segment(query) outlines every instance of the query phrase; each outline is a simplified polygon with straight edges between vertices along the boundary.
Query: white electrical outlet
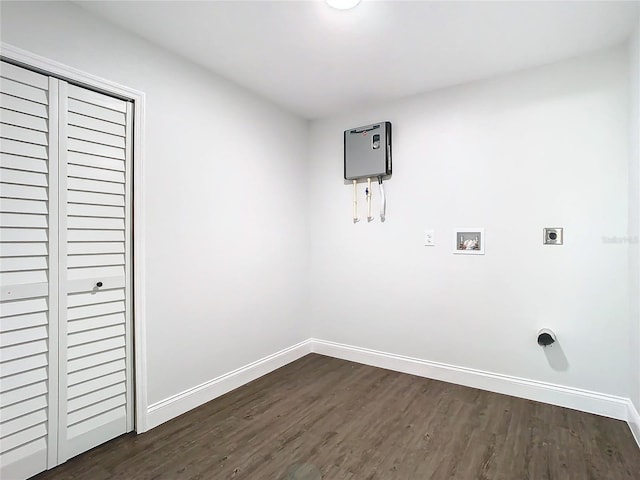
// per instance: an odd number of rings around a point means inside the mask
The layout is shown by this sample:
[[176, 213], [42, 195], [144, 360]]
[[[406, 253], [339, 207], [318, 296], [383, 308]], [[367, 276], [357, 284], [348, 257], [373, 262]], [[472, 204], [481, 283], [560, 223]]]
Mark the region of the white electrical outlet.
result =
[[426, 229], [424, 233], [424, 245], [427, 246], [435, 246], [435, 234], [433, 229]]

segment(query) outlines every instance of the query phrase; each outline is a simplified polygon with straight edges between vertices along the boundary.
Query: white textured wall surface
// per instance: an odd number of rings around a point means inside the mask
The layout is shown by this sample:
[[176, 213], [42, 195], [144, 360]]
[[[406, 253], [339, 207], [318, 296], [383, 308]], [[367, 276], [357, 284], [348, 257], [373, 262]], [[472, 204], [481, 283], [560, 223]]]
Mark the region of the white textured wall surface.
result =
[[198, 67], [90, 15], [70, 3], [31, 2], [13, 3], [2, 2], [1, 41], [146, 93], [147, 100], [145, 177], [146, 201], [146, 289], [149, 404], [161, 400], [308, 338], [306, 277], [308, 256], [306, 188], [307, 124], [258, 97]]
[[[433, 92], [343, 115], [312, 122], [310, 135], [311, 313], [314, 337], [439, 362], [623, 396], [629, 396], [629, 279], [628, 244], [608, 240], [627, 236], [628, 218], [629, 88], [626, 48], [622, 47], [584, 57], [490, 80]], [[387, 221], [351, 223], [351, 187], [343, 183], [342, 131], [349, 128], [387, 120], [393, 123], [393, 177], [386, 183], [388, 200]], [[453, 227], [482, 227], [486, 228], [486, 256], [452, 255]], [[536, 344], [536, 332], [543, 326], [556, 331], [560, 345], [545, 352]], [[542, 246], [542, 228], [565, 227], [565, 246]], [[424, 229], [435, 228], [436, 247], [423, 247]], [[360, 218], [365, 217], [362, 186]]]

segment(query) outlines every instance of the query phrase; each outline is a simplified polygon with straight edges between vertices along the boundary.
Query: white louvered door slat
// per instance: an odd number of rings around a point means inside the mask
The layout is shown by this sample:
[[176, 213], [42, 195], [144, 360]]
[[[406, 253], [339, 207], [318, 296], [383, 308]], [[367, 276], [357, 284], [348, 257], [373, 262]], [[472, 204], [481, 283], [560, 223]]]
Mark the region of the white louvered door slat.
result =
[[[65, 132], [61, 175], [64, 168], [64, 218], [60, 252], [64, 252], [63, 266], [66, 273], [64, 287], [66, 291], [61, 306], [67, 320], [64, 325], [65, 391], [60, 447], [62, 456], [69, 458], [132, 429], [132, 412], [130, 372], [127, 366], [127, 352], [130, 348], [129, 322], [130, 308], [127, 276], [130, 230], [126, 206], [128, 202], [131, 117], [128, 102], [70, 85], [63, 85], [66, 95], [61, 94], [61, 108], [67, 109], [61, 117], [61, 128]], [[111, 368], [99, 368], [105, 364]]]
[[131, 322], [131, 206], [132, 103], [73, 85], [2, 61], [0, 71], [0, 374], [0, 478], [22, 480], [61, 463], [74, 456], [133, 429], [132, 345]]
[[56, 115], [57, 93], [46, 76], [3, 62], [0, 69], [0, 187], [0, 290], [0, 476], [4, 479], [27, 478], [48, 468], [51, 452], [56, 453], [57, 425], [52, 425], [50, 410], [57, 408], [57, 393], [51, 386], [50, 370], [57, 370], [55, 345], [58, 339], [52, 338], [57, 320], [57, 311], [52, 311], [57, 293], [56, 271], [49, 266], [57, 261], [57, 238], [51, 236], [52, 213], [47, 192], [58, 183], [55, 173], [48, 166], [57, 163], [57, 121]]

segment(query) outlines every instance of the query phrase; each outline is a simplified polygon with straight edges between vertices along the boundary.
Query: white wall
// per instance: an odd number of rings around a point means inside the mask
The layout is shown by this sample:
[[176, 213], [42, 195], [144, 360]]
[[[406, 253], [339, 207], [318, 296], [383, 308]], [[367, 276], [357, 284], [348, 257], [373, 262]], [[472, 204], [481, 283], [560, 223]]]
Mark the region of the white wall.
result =
[[148, 380], [150, 404], [254, 361], [309, 337], [306, 323], [308, 242], [306, 185], [307, 123], [234, 85], [90, 15], [75, 5], [44, 2], [2, 3], [1, 37], [2, 41], [146, 93], [146, 245]]
[[630, 307], [632, 331], [630, 336], [631, 342], [631, 399], [635, 406], [636, 410], [640, 412], [640, 245], [638, 241], [640, 234], [640, 27], [637, 27], [629, 42], [630, 92], [630, 137], [629, 202], [630, 208], [629, 217], [630, 282], [631, 302]]
[[[626, 237], [628, 220], [628, 77], [626, 48], [622, 47], [582, 58], [482, 82], [450, 88], [311, 123], [310, 139], [311, 297], [313, 337], [423, 359], [628, 397], [629, 393], [629, 284], [628, 245], [604, 242], [602, 237]], [[388, 198], [387, 222], [351, 224], [351, 189], [342, 180], [342, 133], [344, 129], [385, 120], [393, 122], [393, 178], [386, 183]], [[486, 227], [486, 256], [452, 255], [453, 227]], [[560, 347], [546, 353], [535, 342], [540, 327], [555, 329]], [[542, 228], [564, 226], [565, 246], [542, 246]], [[436, 247], [423, 247], [423, 229], [435, 228]]]

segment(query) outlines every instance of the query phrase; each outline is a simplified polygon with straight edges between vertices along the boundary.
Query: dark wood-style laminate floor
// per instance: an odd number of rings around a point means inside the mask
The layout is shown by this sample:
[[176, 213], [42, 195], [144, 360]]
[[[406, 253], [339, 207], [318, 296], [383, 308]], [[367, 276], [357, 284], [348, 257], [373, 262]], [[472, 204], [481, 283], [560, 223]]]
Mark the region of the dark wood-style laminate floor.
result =
[[141, 435], [125, 435], [38, 476], [37, 480], [54, 479], [219, 479], [298, 480], [441, 479], [544, 480], [640, 479], [640, 451], [624, 422], [539, 403], [311, 354], [272, 373]]

